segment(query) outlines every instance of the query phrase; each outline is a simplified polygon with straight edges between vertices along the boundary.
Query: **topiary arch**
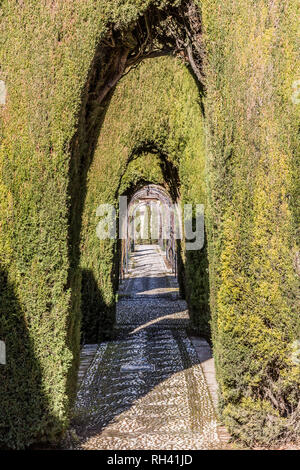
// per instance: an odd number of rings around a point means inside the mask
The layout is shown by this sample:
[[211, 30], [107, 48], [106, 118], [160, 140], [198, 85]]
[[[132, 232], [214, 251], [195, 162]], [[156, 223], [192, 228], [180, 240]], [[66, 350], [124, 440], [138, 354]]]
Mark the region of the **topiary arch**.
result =
[[[96, 207], [102, 202], [116, 203], [118, 195], [148, 179], [157, 179], [184, 201], [201, 203], [205, 201], [207, 244], [202, 252], [182, 258], [185, 265], [185, 286], [194, 325], [207, 334], [209, 330], [209, 309], [223, 416], [230, 431], [249, 444], [295, 435], [300, 431], [295, 424], [299, 411], [299, 363], [293, 352], [299, 333], [296, 299], [299, 271], [296, 230], [299, 217], [297, 198], [299, 187], [296, 157], [299, 153], [298, 127], [299, 107], [291, 98], [293, 82], [299, 77], [297, 33], [299, 8], [296, 2], [277, 0], [236, 0], [158, 1], [144, 0], [69, 0], [19, 1], [3, 0], [1, 4], [0, 73], [7, 87], [7, 100], [0, 110], [1, 125], [0, 180], [1, 189], [0, 210], [1, 304], [0, 337], [7, 345], [7, 366], [1, 366], [0, 410], [0, 441], [9, 446], [20, 448], [42, 440], [56, 440], [67, 427], [75, 393], [80, 339], [81, 309], [87, 335], [107, 335], [112, 329], [117, 269], [116, 245], [105, 246], [95, 237]], [[144, 168], [149, 158], [152, 172]]]

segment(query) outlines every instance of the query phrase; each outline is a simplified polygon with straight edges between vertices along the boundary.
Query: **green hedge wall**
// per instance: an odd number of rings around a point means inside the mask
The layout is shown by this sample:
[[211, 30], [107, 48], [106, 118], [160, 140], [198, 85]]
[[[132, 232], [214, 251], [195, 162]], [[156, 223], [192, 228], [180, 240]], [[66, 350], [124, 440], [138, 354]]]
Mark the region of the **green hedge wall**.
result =
[[[0, 219], [1, 297], [0, 338], [6, 340], [8, 364], [0, 367], [0, 441], [6, 445], [20, 448], [41, 440], [56, 440], [67, 427], [75, 391], [79, 346], [82, 284], [84, 305], [103, 305], [102, 320], [89, 328], [106, 335], [112, 324], [116, 274], [108, 268], [117, 265], [116, 248], [102, 245], [94, 235], [96, 221], [95, 208], [102, 201], [115, 203], [128, 160], [137, 154], [143, 160], [142, 144], [149, 140], [165, 161], [164, 177], [171, 188], [177, 171], [181, 182], [180, 193], [182, 201], [204, 200], [204, 141], [198, 89], [184, 67], [172, 59], [148, 61], [124, 78], [108, 101], [93, 109], [100, 133], [96, 150], [90, 145], [85, 118], [89, 114], [88, 87], [97, 65], [97, 47], [112, 23], [127, 31], [151, 3], [164, 8], [181, 2], [138, 0], [70, 0], [13, 2], [2, 0], [0, 19], [0, 77], [7, 85], [7, 104], [0, 108]], [[291, 0], [228, 0], [201, 0], [204, 37], [205, 127], [207, 202], [206, 206], [209, 274], [204, 253], [201, 260], [186, 259], [186, 288], [194, 323], [201, 329], [209, 316], [206, 289], [209, 275], [213, 338], [223, 417], [231, 432], [249, 445], [259, 442], [270, 443], [279, 438], [290, 438], [298, 433], [299, 365], [293, 358], [293, 344], [299, 337], [299, 319], [297, 313], [297, 227], [299, 223], [299, 171], [299, 106], [292, 102], [292, 83], [300, 77], [298, 28], [299, 4]]]
[[[83, 303], [97, 304], [104, 299], [103, 322], [100, 333], [106, 335], [111, 326], [114, 300], [110, 274], [106, 269], [113, 264], [114, 252], [97, 245], [98, 264], [91, 271], [85, 257], [84, 242], [80, 242], [80, 232], [84, 240], [86, 215], [81, 221], [81, 210], [88, 190], [85, 207], [95, 198], [95, 205], [101, 202], [85, 179], [89, 164], [79, 159], [90, 151], [84, 139], [84, 129], [79, 128], [82, 105], [85, 101], [86, 85], [100, 38], [105, 34], [106, 25], [112, 21], [122, 26], [130, 24], [136, 20], [138, 12], [147, 7], [150, 2], [106, 2], [102, 1], [40, 2], [15, 3], [3, 0], [1, 7], [1, 46], [0, 50], [1, 78], [5, 80], [8, 92], [6, 106], [1, 109], [1, 236], [2, 296], [0, 334], [7, 346], [8, 364], [0, 370], [1, 378], [0, 401], [7, 406], [1, 406], [0, 421], [0, 441], [6, 445], [19, 448], [40, 440], [55, 440], [68, 425], [69, 411], [74, 399], [79, 352], [81, 305], [81, 284], [90, 286], [91, 293], [83, 292]], [[22, 324], [28, 338], [23, 344], [24, 362], [21, 357], [17, 324]], [[100, 298], [98, 286], [108, 282], [108, 287]], [[10, 391], [16, 388], [16, 383], [23, 383], [16, 396]], [[111, 175], [107, 167], [106, 184], [111, 182]], [[116, 201], [110, 190], [110, 198], [105, 202]], [[79, 266], [79, 249], [84, 254]], [[24, 413], [20, 414], [20, 407], [26, 402]], [[161, 140], [169, 130], [164, 126]], [[175, 156], [178, 148], [169, 148]], [[156, 136], [161, 125], [156, 123]], [[29, 401], [27, 390], [32, 390]], [[104, 113], [100, 106], [98, 114]]]
[[295, 425], [299, 411], [299, 364], [292, 360], [293, 343], [299, 338], [299, 305], [296, 299], [300, 281], [295, 269], [297, 246], [296, 192], [299, 188], [297, 164], [299, 153], [299, 106], [292, 102], [292, 84], [299, 76], [299, 42], [298, 31], [299, 3], [291, 1], [204, 1], [202, 5], [207, 55], [206, 70], [206, 119], [208, 131], [207, 150], [209, 256], [214, 353], [216, 359], [224, 419], [233, 435], [242, 438], [249, 446], [260, 441], [271, 445], [276, 439], [296, 435], [300, 428]]
[[27, 2], [15, 2], [5, 0], [1, 3], [0, 36], [0, 50], [1, 78], [7, 85], [7, 105], [0, 109], [1, 135], [0, 173], [1, 177], [1, 231], [0, 252], [2, 269], [0, 337], [7, 342], [7, 365], [0, 369], [0, 442], [13, 447], [22, 447], [38, 440], [55, 438], [67, 427], [70, 406], [74, 397], [79, 346], [80, 290], [80, 273], [73, 259], [69, 225], [71, 141], [76, 131], [83, 91], [99, 39], [105, 32], [106, 23], [115, 19], [126, 23], [135, 20], [138, 10], [150, 2], [113, 2], [87, 0]]

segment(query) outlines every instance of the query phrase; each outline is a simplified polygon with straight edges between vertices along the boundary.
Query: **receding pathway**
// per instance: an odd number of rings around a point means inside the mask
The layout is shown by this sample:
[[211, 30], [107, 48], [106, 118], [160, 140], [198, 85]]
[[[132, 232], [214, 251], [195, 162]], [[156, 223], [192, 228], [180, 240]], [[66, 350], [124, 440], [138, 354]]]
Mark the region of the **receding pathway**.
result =
[[185, 331], [188, 320], [188, 314], [185, 302], [179, 298], [176, 280], [166, 268], [160, 248], [153, 246], [137, 246], [131, 260], [130, 272], [120, 288], [116, 326], [117, 340], [100, 344], [79, 388], [76, 406], [76, 414], [74, 425], [80, 440], [79, 449], [163, 449], [200, 449], [221, 448], [222, 444], [218, 434], [215, 413], [210, 395], [197, 354]]

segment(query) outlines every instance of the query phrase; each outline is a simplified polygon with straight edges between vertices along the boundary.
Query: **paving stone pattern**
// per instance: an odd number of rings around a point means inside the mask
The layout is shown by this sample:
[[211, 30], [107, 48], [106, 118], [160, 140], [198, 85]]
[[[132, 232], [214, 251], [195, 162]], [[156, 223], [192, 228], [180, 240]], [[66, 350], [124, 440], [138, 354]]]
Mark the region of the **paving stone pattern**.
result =
[[161, 250], [157, 245], [138, 246], [131, 258], [131, 267], [127, 277], [120, 289], [120, 299], [117, 310], [116, 327], [119, 339], [100, 344], [95, 351], [94, 345], [89, 346], [94, 352], [93, 359], [87, 354], [81, 368], [81, 377], [75, 410], [74, 427], [79, 438], [78, 449], [104, 449], [115, 450], [128, 449], [177, 450], [222, 448], [222, 440], [218, 428], [215, 410], [209, 389], [195, 348], [186, 333], [185, 328], [188, 322], [188, 312], [185, 302], [179, 298], [177, 281], [167, 269]]

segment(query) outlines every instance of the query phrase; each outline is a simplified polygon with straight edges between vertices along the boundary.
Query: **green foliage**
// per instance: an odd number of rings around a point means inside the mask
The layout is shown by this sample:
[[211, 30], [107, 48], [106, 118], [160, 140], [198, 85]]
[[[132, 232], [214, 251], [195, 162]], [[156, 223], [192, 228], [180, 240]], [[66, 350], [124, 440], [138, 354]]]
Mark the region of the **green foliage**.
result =
[[[102, 124], [94, 156], [87, 175], [87, 187], [83, 215], [81, 242], [81, 269], [92, 271], [99, 290], [91, 293], [89, 285], [83, 286], [83, 298], [86, 299], [83, 310], [84, 320], [83, 325], [90, 329], [89, 325], [97, 324], [98, 338], [106, 338], [114, 319], [114, 305], [118, 271], [117, 243], [96, 238], [96, 228], [100, 218], [96, 216], [96, 209], [101, 202], [116, 204], [119, 196], [146, 182], [161, 184], [173, 195], [177, 190], [177, 172], [180, 176], [180, 194], [182, 202], [204, 203], [204, 158], [203, 127], [201, 113], [198, 103], [199, 93], [192, 77], [184, 65], [174, 58], [149, 59], [121, 80], [113, 94]], [[208, 285], [203, 283], [202, 271], [198, 269], [199, 253], [189, 264], [186, 279], [187, 288], [193, 302], [195, 325], [201, 324], [207, 330], [208, 318], [202, 311], [204, 304], [207, 313], [207, 299], [204, 289], [208, 290]], [[95, 334], [84, 329], [84, 334], [87, 341], [95, 341]], [[204, 297], [200, 306], [194, 293], [194, 290]], [[152, 154], [143, 150], [152, 147]], [[203, 184], [198, 184], [201, 177]]]
[[215, 1], [202, 1], [202, 7], [207, 52], [206, 75], [207, 98], [205, 103], [208, 133], [207, 160], [208, 194], [208, 222], [210, 281], [210, 302], [212, 310], [213, 341], [225, 422], [233, 434], [248, 443], [263, 442], [269, 444], [276, 439], [297, 434], [297, 429], [292, 430], [291, 423], [296, 419], [299, 400], [299, 365], [291, 361], [291, 345], [299, 336], [299, 316], [297, 312], [297, 292], [299, 280], [294, 267], [297, 240], [296, 229], [297, 206], [295, 192], [298, 187], [295, 158], [299, 153], [298, 125], [300, 109], [291, 100], [293, 82], [299, 75], [299, 60], [297, 48], [297, 17], [299, 9], [295, 2], [239, 1], [233, 0], [229, 2]]
[[[180, 201], [203, 203], [207, 193], [206, 220], [209, 273], [205, 251], [185, 255], [184, 245], [180, 256], [186, 266], [184, 282], [194, 325], [206, 332], [209, 315], [207, 287], [209, 276], [213, 340], [224, 420], [232, 433], [249, 444], [271, 441], [297, 433], [296, 421], [299, 398], [299, 365], [292, 361], [292, 344], [300, 337], [296, 298], [299, 279], [295, 270], [297, 258], [297, 227], [299, 223], [299, 106], [291, 101], [293, 82], [299, 78], [298, 3], [293, 1], [269, 0], [201, 0], [205, 53], [204, 63], [205, 89], [205, 143], [198, 91], [192, 77], [180, 62], [170, 58], [147, 61], [122, 79], [112, 96], [100, 106], [89, 96], [89, 87], [97, 75], [97, 48], [111, 22], [127, 31], [151, 3], [163, 8], [180, 1], [120, 0], [70, 0], [13, 2], [2, 0], [0, 16], [0, 78], [5, 80], [8, 92], [6, 106], [0, 109], [0, 221], [1, 301], [0, 338], [7, 343], [8, 365], [0, 368], [0, 441], [9, 446], [20, 448], [39, 440], [55, 440], [66, 429], [76, 389], [82, 296], [83, 324], [86, 337], [94, 340], [108, 335], [113, 322], [118, 270], [118, 248], [115, 242], [100, 241], [94, 234], [97, 225], [96, 208], [102, 202], [117, 204], [118, 195], [146, 180], [163, 183], [174, 197], [180, 180]], [[95, 150], [88, 129], [93, 123], [97, 145]]]
[[144, 153], [139, 155], [128, 163], [126, 170], [121, 179], [120, 187], [118, 192], [121, 195], [125, 194], [133, 188], [137, 188], [139, 185], [149, 182], [160, 185], [165, 185], [166, 183], [164, 178], [163, 171], [161, 164], [161, 160], [157, 154], [149, 153]]
[[[99, 241], [95, 235], [95, 227], [98, 222], [94, 211], [100, 202], [115, 202], [117, 198], [117, 187], [126, 168], [129, 153], [121, 141], [137, 144], [144, 139], [143, 133], [156, 142], [158, 148], [164, 148], [172, 158], [177, 158], [185, 143], [179, 137], [189, 131], [184, 119], [193, 115], [197, 106], [190, 110], [188, 91], [192, 80], [190, 76], [183, 84], [184, 100], [171, 110], [169, 100], [181, 95], [181, 84], [172, 91], [171, 71], [167, 72], [170, 90], [165, 94], [160, 79], [156, 77], [156, 88], [161, 90], [160, 97], [153, 91], [149, 95], [150, 80], [145, 88], [141, 86], [149, 72], [149, 66], [135, 75], [136, 108], [128, 117], [128, 101], [122, 95], [120, 107], [111, 106], [110, 120], [117, 129], [119, 112], [127, 125], [126, 134], [113, 132], [105, 124], [99, 139], [99, 149], [104, 140], [112, 148], [95, 157], [94, 161], [103, 171], [98, 180], [92, 179], [93, 171], [86, 177], [89, 166], [87, 155], [91, 151], [86, 141], [86, 130], [81, 120], [86, 100], [86, 84], [94, 65], [93, 61], [99, 41], [105, 33], [107, 24], [111, 21], [123, 26], [133, 24], [140, 12], [149, 5], [149, 1], [108, 2], [104, 1], [42, 2], [38, 4], [32, 1], [13, 3], [7, 0], [1, 3], [0, 47], [1, 79], [5, 79], [8, 91], [6, 106], [1, 111], [1, 148], [0, 165], [1, 187], [1, 221], [0, 252], [2, 269], [6, 274], [1, 285], [2, 305], [0, 337], [8, 343], [8, 366], [1, 369], [1, 382], [8, 384], [0, 389], [0, 401], [6, 404], [5, 410], [1, 407], [1, 442], [13, 447], [22, 447], [40, 439], [55, 439], [66, 427], [76, 388], [76, 376], [79, 354], [81, 303], [81, 284], [83, 288], [83, 310], [88, 313], [83, 320], [84, 328], [92, 338], [106, 337], [111, 328], [113, 320], [117, 272], [116, 247]], [[26, 384], [34, 379], [28, 377], [29, 362], [20, 363], [16, 318], [21, 322], [28, 338], [22, 346], [38, 369], [36, 387], [28, 387], [32, 391], [30, 401], [24, 387], [20, 387], [17, 396], [6, 393], [18, 383]], [[144, 109], [144, 126], [134, 125], [135, 118], [143, 109], [143, 95], [149, 94], [148, 107]], [[175, 84], [188, 73], [176, 65], [173, 76]], [[97, 308], [98, 318], [94, 323], [86, 321], [90, 311]], [[151, 119], [152, 103], [158, 98], [157, 112]], [[101, 121], [102, 107], [95, 108], [95, 119]], [[12, 286], [17, 303], [8, 301], [11, 289], [7, 285]], [[19, 414], [21, 404], [29, 402], [25, 413]], [[21, 424], [8, 433], [8, 427], [19, 420]], [[158, 63], [151, 74], [156, 76], [161, 69]], [[169, 125], [169, 119], [178, 121], [172, 130]], [[170, 110], [170, 118], [166, 112], [158, 116], [163, 107]], [[185, 114], [180, 116], [182, 106], [186, 108]], [[126, 93], [133, 94], [129, 84]], [[81, 265], [77, 262], [82, 251]]]
[[[120, 2], [109, 3], [104, 1], [36, 2], [13, 2], [4, 0], [1, 5], [0, 42], [1, 79], [5, 80], [8, 92], [6, 106], [0, 110], [1, 131], [0, 175], [1, 179], [0, 209], [1, 229], [0, 244], [1, 270], [6, 273], [1, 286], [2, 303], [0, 337], [8, 344], [8, 366], [1, 367], [0, 410], [0, 441], [12, 447], [21, 447], [39, 439], [52, 439], [66, 429], [70, 408], [75, 395], [79, 347], [80, 295], [81, 274], [74, 261], [73, 240], [70, 236], [70, 174], [71, 140], [76, 132], [83, 91], [99, 39], [105, 32], [107, 22], [114, 18], [127, 23], [135, 19], [140, 9], [147, 6], [150, 2], [126, 2], [126, 7]], [[8, 301], [12, 287], [16, 301]], [[20, 344], [24, 335], [24, 345]], [[24, 405], [24, 412], [19, 411]]]

